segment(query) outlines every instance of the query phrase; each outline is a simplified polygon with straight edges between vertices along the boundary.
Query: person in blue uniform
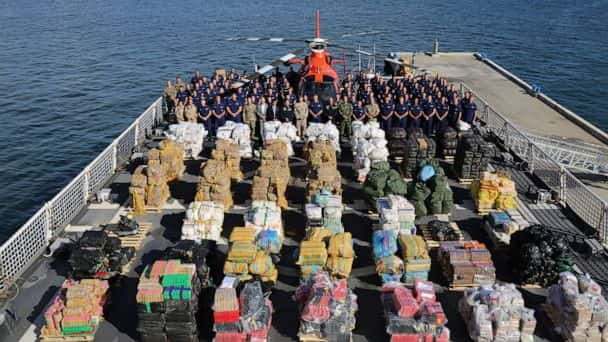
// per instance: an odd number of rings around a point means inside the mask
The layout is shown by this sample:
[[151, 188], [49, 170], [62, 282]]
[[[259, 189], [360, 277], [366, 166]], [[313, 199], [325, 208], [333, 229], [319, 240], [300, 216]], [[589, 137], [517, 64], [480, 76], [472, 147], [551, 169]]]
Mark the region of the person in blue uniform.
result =
[[218, 128], [224, 125], [225, 121], [226, 109], [224, 102], [218, 94], [215, 99], [215, 102], [212, 109], [213, 119], [212, 136], [216, 136]]
[[387, 132], [393, 125], [393, 118], [395, 110], [395, 105], [390, 95], [387, 95], [384, 100], [384, 102], [381, 108], [381, 127]]
[[457, 94], [453, 94], [453, 95], [449, 103], [449, 117], [448, 115], [450, 125], [454, 126], [455, 127], [459, 119], [460, 121], [461, 112], [462, 108], [461, 105], [460, 100]]
[[211, 109], [207, 104], [206, 100], [203, 98], [201, 98], [199, 107], [198, 108], [198, 116], [200, 120], [209, 134], [210, 134], [212, 128], [211, 115], [212, 117]]
[[414, 98], [414, 100], [410, 108], [410, 116], [408, 122], [408, 126], [411, 127], [417, 128], [421, 127], [422, 115], [422, 107], [419, 102], [419, 98]]
[[237, 123], [241, 123], [242, 121], [242, 114], [243, 106], [241, 102], [237, 97], [237, 93], [233, 93], [230, 98], [227, 102], [226, 109], [228, 115], [227, 116], [227, 120], [229, 120]]
[[358, 100], [353, 107], [353, 117], [355, 121], [359, 121], [364, 122], [366, 115], [365, 116], [365, 111], [363, 103], [361, 100]]
[[315, 94], [312, 101], [310, 102], [309, 107], [309, 117], [308, 122], [315, 123], [321, 123], [322, 121], [323, 110], [324, 106], [322, 102], [319, 100], [318, 95]]
[[285, 101], [282, 106], [280, 113], [280, 121], [287, 123], [293, 123], [295, 118], [293, 107], [289, 103], [289, 101]]
[[436, 109], [435, 128], [434, 127], [435, 132], [440, 132], [447, 127], [449, 122], [448, 118], [449, 112], [449, 106], [445, 97], [442, 97], [436, 105]]
[[197, 69], [195, 72], [194, 76], [192, 77], [190, 82], [194, 85], [194, 84], [198, 83], [198, 82], [201, 78], [200, 70]]
[[466, 103], [463, 107], [462, 120], [470, 124], [471, 124], [475, 121], [477, 114], [477, 107], [474, 101], [474, 98], [472, 94], [469, 94], [469, 98], [467, 99]]
[[423, 116], [423, 125], [424, 133], [428, 136], [432, 135], [434, 126], [434, 122], [436, 111], [435, 105], [433, 99], [431, 95], [428, 95], [425, 102], [422, 104]]
[[405, 101], [405, 97], [404, 96], [400, 96], [398, 100], [398, 102], [395, 106], [395, 126], [398, 127], [403, 128], [407, 128], [408, 117], [408, 113], [410, 109], [410, 108], [409, 104]]
[[176, 95], [178, 100], [183, 103], [185, 103], [187, 96], [188, 98], [188, 93], [186, 89], [183, 85], [181, 85], [178, 90], [177, 95]]

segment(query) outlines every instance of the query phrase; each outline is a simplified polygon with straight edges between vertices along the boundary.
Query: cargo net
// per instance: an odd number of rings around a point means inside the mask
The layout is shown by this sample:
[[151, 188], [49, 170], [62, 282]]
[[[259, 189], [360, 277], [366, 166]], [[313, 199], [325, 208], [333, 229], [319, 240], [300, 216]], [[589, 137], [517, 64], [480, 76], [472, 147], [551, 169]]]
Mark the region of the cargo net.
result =
[[355, 314], [358, 308], [356, 296], [348, 286], [346, 279], [332, 281], [328, 274], [323, 271], [314, 275], [295, 290], [294, 298], [302, 307], [300, 319], [300, 325], [298, 335], [301, 341], [350, 341], [352, 333], [356, 323]]
[[103, 311], [107, 298], [107, 294], [109, 286], [107, 281], [95, 279], [84, 279], [80, 281], [68, 280], [64, 281], [57, 296], [53, 299], [50, 306], [44, 314], [45, 324], [41, 331], [41, 338], [66, 338], [68, 341], [70, 337], [79, 338], [92, 341], [99, 325], [103, 319]]
[[383, 285], [381, 292], [381, 299], [386, 320], [386, 331], [391, 337], [391, 341], [427, 341], [448, 342], [450, 339], [450, 330], [446, 327], [447, 319], [442, 307], [441, 303], [437, 302], [433, 283], [425, 281], [417, 280], [413, 287], [413, 291], [396, 282], [387, 283]]
[[336, 150], [332, 143], [328, 141], [312, 141], [306, 144], [304, 154], [307, 161], [307, 167], [306, 172], [307, 178], [306, 199], [309, 203], [314, 195], [324, 191], [337, 195], [341, 195], [342, 191], [342, 178], [337, 168]]
[[261, 153], [261, 163], [252, 181], [251, 199], [254, 201], [265, 201], [276, 202], [280, 208], [288, 208], [288, 203], [285, 194], [290, 179], [289, 154], [286, 143], [280, 140], [267, 140]]
[[132, 176], [131, 185], [129, 190], [132, 200], [133, 210], [133, 214], [137, 216], [145, 214], [146, 207], [152, 207], [158, 209], [162, 208], [170, 196], [168, 183], [180, 179], [185, 171], [184, 158], [184, 152], [182, 146], [171, 140], [164, 140], [159, 145], [159, 149], [153, 149], [148, 152], [148, 160], [147, 165], [141, 165], [137, 168]]
[[264, 296], [262, 286], [259, 281], [254, 281], [245, 283], [238, 295], [236, 289], [232, 287], [223, 286], [216, 290], [213, 305], [214, 315], [214, 323], [213, 330], [216, 332], [214, 340], [218, 342], [253, 341], [266, 341], [271, 327], [273, 309], [271, 301]]
[[159, 260], [144, 269], [139, 279], [136, 296], [138, 319], [136, 329], [139, 333], [142, 341], [158, 341], [159, 337], [165, 340], [193, 341], [198, 339], [198, 328], [196, 318], [198, 310], [200, 283], [197, 273], [197, 268], [195, 264], [183, 263], [179, 260]]

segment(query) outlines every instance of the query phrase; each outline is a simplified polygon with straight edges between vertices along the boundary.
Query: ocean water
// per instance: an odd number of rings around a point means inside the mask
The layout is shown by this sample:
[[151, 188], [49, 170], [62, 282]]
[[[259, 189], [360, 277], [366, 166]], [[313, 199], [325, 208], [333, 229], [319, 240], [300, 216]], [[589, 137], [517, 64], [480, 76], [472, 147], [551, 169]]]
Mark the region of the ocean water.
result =
[[0, 4], [0, 140], [3, 146], [0, 155], [0, 240], [4, 240], [65, 185], [162, 92], [164, 80], [180, 75], [189, 76], [196, 67], [209, 74], [216, 67], [251, 68], [253, 61], [263, 63], [299, 47], [300, 43], [234, 43], [223, 39], [236, 36], [312, 37], [314, 33], [314, 9], [321, 9], [322, 36], [330, 38], [344, 34], [378, 29], [386, 32], [378, 36], [340, 39], [341, 44], [369, 48], [374, 42], [378, 52], [431, 50], [436, 37], [440, 40], [442, 51], [480, 51], [529, 82], [541, 85], [544, 92], [603, 129], [608, 128], [608, 1], [524, 1], [474, 0], [453, 2], [432, 0], [422, 1], [220, 1], [214, 0], [189, 2], [121, 0], [96, 1], [76, 0], [2, 0]]

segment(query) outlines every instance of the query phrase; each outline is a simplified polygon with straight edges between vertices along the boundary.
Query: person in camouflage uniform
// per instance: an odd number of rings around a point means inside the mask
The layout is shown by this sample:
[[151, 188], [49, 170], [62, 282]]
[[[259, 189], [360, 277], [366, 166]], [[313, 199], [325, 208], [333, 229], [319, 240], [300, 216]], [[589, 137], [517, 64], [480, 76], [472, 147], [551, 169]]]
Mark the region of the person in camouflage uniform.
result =
[[307, 125], [307, 120], [309, 112], [308, 103], [301, 97], [299, 97], [297, 102], [294, 105], [295, 114], [296, 120], [296, 125], [298, 132], [299, 137], [303, 139], [304, 137]]
[[256, 125], [257, 121], [256, 110], [256, 103], [255, 105], [252, 95], [246, 99], [246, 103], [243, 109], [243, 118], [245, 123], [250, 127], [251, 135], [252, 139], [255, 139]]
[[177, 95], [177, 90], [170, 80], [168, 80], [166, 84], [166, 86], [163, 93], [163, 97], [165, 101], [167, 108], [167, 112], [170, 113], [174, 110], [176, 97]]
[[352, 128], [351, 124], [353, 113], [353, 107], [349, 100], [347, 95], [345, 95], [342, 100], [338, 105], [338, 112], [340, 116], [340, 133], [343, 138], [349, 138], [352, 134]]

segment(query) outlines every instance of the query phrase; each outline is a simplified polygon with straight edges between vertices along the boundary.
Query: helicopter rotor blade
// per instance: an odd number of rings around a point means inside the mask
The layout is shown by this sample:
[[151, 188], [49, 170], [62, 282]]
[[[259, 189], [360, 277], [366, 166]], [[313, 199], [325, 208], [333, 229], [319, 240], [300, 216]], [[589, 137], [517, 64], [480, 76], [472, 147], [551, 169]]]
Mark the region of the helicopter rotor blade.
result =
[[353, 33], [344, 34], [337, 37], [338, 39], [341, 38], [357, 37], [361, 36], [374, 35], [385, 33], [388, 31], [375, 30], [377, 31], [368, 31]]
[[227, 38], [226, 41], [250, 42], [264, 41], [273, 42], [304, 42], [307, 40], [305, 39], [288, 38], [278, 37], [230, 37], [232, 38]]
[[292, 59], [301, 54], [308, 49], [308, 45], [304, 47], [300, 48], [289, 53], [274, 60], [270, 63], [260, 68], [254, 72], [251, 76], [246, 79], [234, 83], [232, 87], [239, 88], [243, 86], [255, 80], [261, 76], [269, 72]]
[[342, 49], [356, 53], [359, 53], [366, 56], [374, 56], [384, 61], [408, 67], [408, 68], [417, 69], [417, 67], [412, 66], [407, 62], [400, 60], [396, 58], [391, 58], [387, 56], [378, 53], [374, 53], [366, 51], [356, 48], [340, 45], [333, 43], [328, 43], [328, 46]]

